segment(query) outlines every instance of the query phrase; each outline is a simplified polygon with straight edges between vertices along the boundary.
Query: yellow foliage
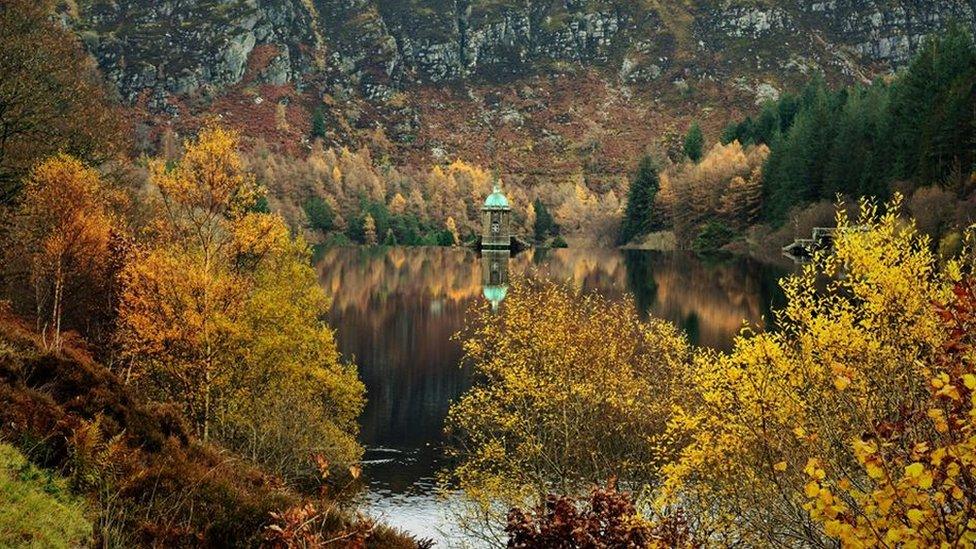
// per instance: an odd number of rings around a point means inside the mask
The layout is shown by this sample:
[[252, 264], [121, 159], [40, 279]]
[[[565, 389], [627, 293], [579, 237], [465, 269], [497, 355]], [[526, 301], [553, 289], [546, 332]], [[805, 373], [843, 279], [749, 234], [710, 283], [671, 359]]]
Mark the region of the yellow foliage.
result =
[[365, 239], [367, 245], [375, 246], [378, 242], [378, 238], [377, 234], [375, 221], [371, 214], [366, 213], [363, 222], [363, 228]]
[[446, 221], [446, 229], [452, 234], [453, 245], [457, 245], [460, 244], [460, 235], [458, 230], [457, 225], [453, 217], [449, 216]]
[[[692, 391], [673, 416], [668, 431], [672, 439], [689, 441], [676, 461], [664, 467], [665, 478], [657, 503], [662, 506], [682, 505], [716, 543], [742, 543], [754, 545], [820, 545], [834, 537], [851, 546], [956, 544], [966, 539], [972, 499], [953, 507], [946, 503], [957, 499], [950, 464], [956, 463], [956, 478], [974, 462], [976, 452], [954, 445], [938, 454], [956, 425], [944, 418], [946, 409], [970, 394], [953, 376], [937, 373], [948, 332], [934, 304], [949, 302], [960, 272], [959, 264], [941, 267], [930, 251], [928, 239], [898, 217], [900, 198], [894, 199], [883, 214], [871, 202], [862, 203], [860, 218], [855, 223], [839, 212], [835, 248], [782, 282], [788, 303], [778, 316], [778, 332], [757, 334], [743, 332], [730, 353], [700, 352], [687, 385]], [[937, 474], [928, 467], [933, 459], [944, 464]], [[907, 421], [918, 426], [898, 432]]]
[[406, 212], [407, 205], [407, 201], [401, 193], [397, 192], [391, 200], [390, 203], [390, 212], [396, 215], [401, 215]]
[[556, 283], [522, 279], [513, 282], [501, 315], [495, 314], [485, 305], [478, 312], [464, 341], [465, 356], [482, 380], [451, 408], [447, 425], [458, 441], [454, 449], [461, 462], [453, 473], [464, 492], [487, 510], [493, 503], [522, 504], [542, 497], [550, 490], [573, 494], [613, 476], [629, 482], [645, 482], [653, 479], [669, 445], [654, 433], [662, 433], [673, 403], [673, 381], [679, 379], [691, 352], [682, 335], [670, 323], [654, 320], [642, 321], [631, 304], [614, 302]]
[[323, 454], [333, 463], [348, 464], [358, 459], [361, 451], [354, 438], [357, 428], [355, 421], [363, 405], [363, 387], [353, 366], [341, 362], [331, 330], [319, 320], [329, 304], [309, 264], [308, 244], [292, 237], [280, 216], [250, 211], [257, 197], [252, 176], [243, 170], [234, 133], [207, 127], [196, 140], [186, 144], [184, 156], [172, 168], [153, 162], [152, 181], [163, 200], [152, 231], [122, 273], [124, 289], [119, 308], [119, 344], [139, 386], [155, 396], [181, 404], [204, 438], [213, 437], [286, 477], [303, 474], [312, 451]]
[[23, 199], [15, 213], [11, 237], [12, 246], [8, 251], [7, 260], [13, 263], [25, 262], [34, 294], [38, 325], [46, 339], [49, 334], [51, 347], [58, 350], [61, 346], [61, 324], [65, 302], [78, 280], [88, 277], [89, 282], [103, 270], [107, 261], [109, 242], [115, 221], [110, 209], [115, 197], [102, 182], [96, 171], [83, 165], [79, 160], [66, 155], [57, 155], [43, 162], [33, 169], [26, 181]]
[[[258, 197], [253, 175], [246, 173], [236, 149], [238, 137], [234, 132], [213, 126], [203, 129], [196, 140], [186, 144], [183, 156], [174, 168], [168, 169], [165, 163], [157, 160], [151, 163], [152, 183], [159, 189], [168, 205], [175, 210], [170, 216], [169, 222], [176, 228], [192, 231], [199, 223], [215, 223], [216, 217], [239, 214], [251, 207]], [[182, 227], [185, 223], [191, 227]]]

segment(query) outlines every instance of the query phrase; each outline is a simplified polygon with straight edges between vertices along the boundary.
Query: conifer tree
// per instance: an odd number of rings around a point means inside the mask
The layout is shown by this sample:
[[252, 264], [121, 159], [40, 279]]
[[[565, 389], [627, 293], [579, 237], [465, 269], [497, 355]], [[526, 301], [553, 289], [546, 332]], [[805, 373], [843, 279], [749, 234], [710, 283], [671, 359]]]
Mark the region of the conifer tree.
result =
[[537, 241], [542, 241], [551, 235], [555, 224], [552, 216], [543, 202], [537, 198], [533, 204], [535, 215], [535, 220], [533, 224], [533, 230], [534, 236]]
[[741, 228], [746, 227], [758, 221], [761, 210], [762, 194], [761, 180], [762, 176], [761, 168], [756, 168], [748, 178], [737, 176], [732, 179], [723, 198], [720, 212], [730, 225]]
[[625, 214], [619, 236], [619, 243], [624, 244], [639, 236], [649, 233], [660, 224], [654, 218], [654, 208], [655, 198], [660, 186], [658, 175], [658, 168], [654, 160], [649, 156], [645, 156], [641, 161], [629, 189]]
[[312, 122], [311, 137], [314, 139], [325, 139], [327, 131], [325, 117], [321, 108], [317, 108], [313, 113]]
[[694, 162], [699, 162], [703, 156], [704, 142], [704, 137], [701, 128], [697, 122], [693, 122], [684, 140], [684, 152], [686, 156]]
[[905, 73], [893, 86], [890, 113], [890, 145], [893, 161], [893, 179], [915, 179], [921, 182], [941, 182], [953, 172], [965, 171], [972, 166], [974, 129], [974, 81], [976, 77], [976, 55], [972, 38], [966, 30], [954, 25], [941, 35], [931, 37]]

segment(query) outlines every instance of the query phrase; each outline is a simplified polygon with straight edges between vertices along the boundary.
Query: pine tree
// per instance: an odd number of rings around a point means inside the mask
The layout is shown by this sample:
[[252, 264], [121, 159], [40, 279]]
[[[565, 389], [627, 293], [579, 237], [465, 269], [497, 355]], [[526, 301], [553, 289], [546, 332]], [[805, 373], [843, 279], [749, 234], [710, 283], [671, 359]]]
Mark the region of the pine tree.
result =
[[387, 232], [383, 242], [384, 246], [396, 246], [398, 245], [396, 237], [392, 228], [387, 230]]
[[313, 196], [304, 202], [302, 206], [308, 221], [308, 227], [314, 230], [326, 233], [334, 227], [335, 214], [327, 202], [322, 198], [318, 196]]
[[693, 122], [684, 140], [684, 152], [686, 156], [694, 162], [699, 162], [703, 156], [704, 142], [704, 137], [701, 128], [697, 122]]
[[314, 139], [325, 139], [327, 130], [323, 109], [319, 108], [313, 112], [312, 122], [311, 137]]
[[639, 236], [649, 233], [660, 225], [654, 215], [654, 203], [660, 184], [658, 176], [658, 168], [654, 160], [646, 155], [641, 161], [629, 189], [625, 214], [622, 224], [619, 237], [619, 243], [624, 244]]
[[554, 225], [554, 221], [552, 216], [545, 205], [541, 200], [536, 199], [533, 204], [535, 215], [535, 221], [533, 225], [533, 230], [534, 236], [537, 241], [542, 241], [552, 234]]
[[780, 130], [780, 123], [777, 105], [772, 103], [765, 104], [761, 113], [755, 124], [754, 131], [755, 136], [753, 140], [754, 144], [768, 144], [774, 142], [778, 137]]
[[890, 150], [893, 167], [891, 176], [896, 179], [915, 179], [921, 182], [941, 182], [954, 171], [966, 170], [962, 163], [972, 164], [974, 103], [973, 82], [976, 77], [976, 53], [971, 35], [965, 30], [953, 24], [944, 34], [931, 37], [903, 76], [893, 85], [890, 109]]
[[792, 207], [805, 204], [821, 198], [832, 199], [831, 190], [825, 186], [825, 175], [836, 133], [837, 113], [846, 99], [846, 94], [832, 94], [821, 79], [815, 79], [804, 91], [800, 109], [790, 131], [773, 149], [766, 166], [764, 176], [764, 192], [766, 217], [773, 222], [782, 222]]

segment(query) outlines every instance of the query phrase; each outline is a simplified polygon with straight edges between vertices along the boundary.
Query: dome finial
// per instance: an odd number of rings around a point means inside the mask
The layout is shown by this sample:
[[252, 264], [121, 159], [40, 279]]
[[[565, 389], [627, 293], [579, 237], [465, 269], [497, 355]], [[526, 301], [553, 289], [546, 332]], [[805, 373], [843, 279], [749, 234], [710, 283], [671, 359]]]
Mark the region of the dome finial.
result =
[[497, 170], [493, 170], [493, 189], [491, 194], [485, 199], [484, 208], [493, 209], [510, 209], [510, 205], [507, 199], [502, 192], [500, 179], [497, 174]]

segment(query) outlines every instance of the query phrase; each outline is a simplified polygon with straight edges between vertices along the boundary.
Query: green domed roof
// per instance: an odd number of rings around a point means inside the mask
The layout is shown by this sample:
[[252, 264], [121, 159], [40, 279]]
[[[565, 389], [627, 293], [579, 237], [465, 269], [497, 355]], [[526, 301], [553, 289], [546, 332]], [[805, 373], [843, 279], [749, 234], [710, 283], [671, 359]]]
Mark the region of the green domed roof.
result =
[[484, 208], [509, 209], [510, 205], [506, 197], [502, 193], [498, 184], [495, 184], [493, 191], [486, 199], [484, 204]]

